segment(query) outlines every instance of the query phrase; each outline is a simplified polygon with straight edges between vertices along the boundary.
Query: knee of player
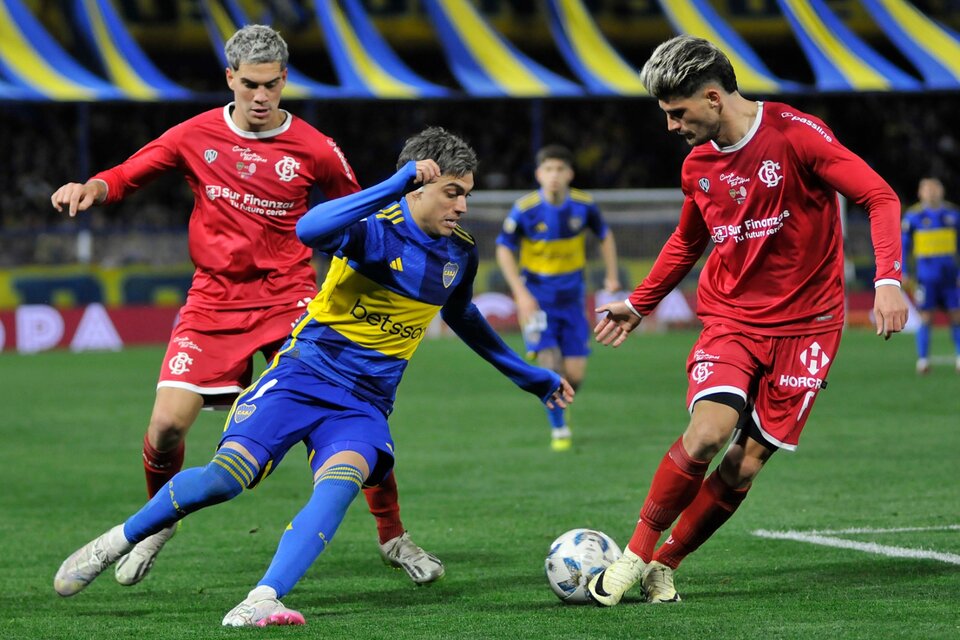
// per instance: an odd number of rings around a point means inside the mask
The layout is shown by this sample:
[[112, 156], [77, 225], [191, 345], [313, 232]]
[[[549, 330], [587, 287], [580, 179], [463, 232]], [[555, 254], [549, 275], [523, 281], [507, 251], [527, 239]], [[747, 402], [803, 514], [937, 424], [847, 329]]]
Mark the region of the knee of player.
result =
[[724, 482], [733, 489], [743, 489], [749, 486], [762, 468], [765, 461], [749, 456], [739, 456], [735, 458], [728, 456], [724, 456], [719, 465], [719, 473]]
[[167, 411], [159, 409], [155, 409], [151, 417], [148, 427], [148, 433], [153, 441], [167, 445], [159, 448], [167, 449], [178, 444], [184, 439], [194, 420], [180, 416], [174, 411]]
[[735, 426], [735, 422], [730, 422], [713, 417], [699, 416], [695, 412], [683, 436], [684, 448], [691, 457], [702, 460], [711, 460], [728, 442]]
[[223, 500], [228, 500], [242, 493], [243, 489], [254, 485], [259, 476], [259, 467], [237, 452], [229, 449], [221, 449], [203, 471], [204, 479], [210, 493]]

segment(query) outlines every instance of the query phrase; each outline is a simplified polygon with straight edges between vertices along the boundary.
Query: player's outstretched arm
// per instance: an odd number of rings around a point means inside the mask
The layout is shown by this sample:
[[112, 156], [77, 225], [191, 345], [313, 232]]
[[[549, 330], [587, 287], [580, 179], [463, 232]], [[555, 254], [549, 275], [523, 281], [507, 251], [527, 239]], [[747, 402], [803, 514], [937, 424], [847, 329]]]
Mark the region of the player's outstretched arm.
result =
[[452, 298], [441, 310], [442, 317], [458, 337], [462, 340], [474, 351], [522, 389], [536, 396], [551, 409], [555, 406], [565, 407], [573, 401], [574, 391], [570, 384], [553, 371], [532, 365], [525, 361], [505, 343], [486, 321], [476, 306], [471, 302], [465, 303], [457, 298]]
[[66, 205], [70, 217], [75, 217], [78, 212], [88, 210], [92, 205], [102, 203], [107, 194], [107, 185], [103, 180], [94, 179], [83, 184], [77, 183], [68, 183], [63, 185], [52, 194], [51, 199], [52, 206], [61, 213]]
[[893, 333], [901, 332], [906, 325], [908, 314], [908, 308], [900, 287], [893, 285], [881, 285], [876, 288], [875, 295], [874, 313], [877, 331], [877, 336], [882, 335], [887, 341]]
[[349, 195], [322, 203], [312, 208], [297, 222], [296, 229], [298, 238], [306, 245], [322, 250], [338, 245], [340, 236], [344, 229], [393, 202], [411, 190], [413, 185], [429, 183], [440, 176], [440, 169], [436, 162], [429, 160], [409, 161], [390, 178], [378, 184]]
[[595, 327], [594, 331], [597, 341], [604, 345], [617, 347], [625, 341], [628, 336], [641, 322], [641, 316], [631, 309], [627, 303], [622, 301], [609, 303], [596, 308], [594, 312], [606, 314]]

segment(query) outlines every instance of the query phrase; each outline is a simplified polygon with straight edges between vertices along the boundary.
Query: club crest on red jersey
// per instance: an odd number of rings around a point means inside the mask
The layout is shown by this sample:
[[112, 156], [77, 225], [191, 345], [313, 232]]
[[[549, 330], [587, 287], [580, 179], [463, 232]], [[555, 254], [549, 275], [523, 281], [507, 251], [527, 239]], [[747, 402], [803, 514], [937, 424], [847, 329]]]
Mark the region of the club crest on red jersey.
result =
[[275, 165], [275, 170], [280, 180], [284, 182], [290, 182], [299, 175], [296, 171], [300, 169], [301, 163], [292, 157], [284, 155]]
[[217, 159], [218, 155], [217, 151], [213, 149], [206, 149], [204, 152], [204, 157], [205, 161], [209, 164], [213, 162]]
[[707, 177], [703, 177], [699, 179], [698, 184], [701, 189], [704, 193], [708, 193], [710, 189], [710, 181]]
[[780, 164], [771, 160], [764, 160], [758, 172], [758, 177], [766, 186], [771, 188], [776, 186], [785, 178], [780, 172], [781, 167]]

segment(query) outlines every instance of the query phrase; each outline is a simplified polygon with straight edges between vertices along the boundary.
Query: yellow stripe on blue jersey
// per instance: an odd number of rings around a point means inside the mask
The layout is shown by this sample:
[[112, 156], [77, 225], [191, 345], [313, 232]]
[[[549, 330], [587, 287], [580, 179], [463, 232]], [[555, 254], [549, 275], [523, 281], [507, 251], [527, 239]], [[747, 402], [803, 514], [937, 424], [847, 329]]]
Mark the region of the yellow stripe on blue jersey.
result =
[[521, 211], [525, 211], [541, 203], [542, 201], [542, 197], [539, 191], [535, 191], [522, 197], [516, 201], [514, 206]]
[[397, 204], [382, 210], [382, 211], [377, 214], [377, 218], [391, 221], [394, 225], [404, 220], [403, 211], [400, 206]]
[[586, 264], [586, 229], [590, 230], [601, 240], [607, 236], [608, 229], [597, 206], [589, 193], [576, 189], [571, 189], [567, 198], [556, 206], [545, 199], [542, 189], [525, 195], [515, 202], [497, 238], [497, 243], [519, 253], [519, 265], [527, 287], [542, 306], [578, 304], [585, 293], [584, 271]]
[[574, 237], [550, 240], [531, 240], [525, 237], [521, 239], [519, 261], [521, 268], [532, 273], [550, 276], [563, 274], [581, 270], [585, 267], [585, 237], [582, 233]]
[[914, 244], [913, 251], [915, 257], [920, 258], [939, 256], [952, 256], [957, 254], [958, 240], [956, 229], [944, 227], [933, 229], [917, 229], [914, 233], [913, 240]]
[[429, 325], [440, 309], [439, 305], [428, 304], [387, 289], [353, 269], [345, 258], [334, 258], [322, 291], [308, 306], [308, 312], [312, 318], [332, 329], [355, 344], [389, 356], [409, 360], [419, 345]]
[[475, 244], [475, 240], [473, 238], [468, 232], [458, 225], [454, 229], [453, 233], [461, 239], [470, 244], [473, 245]]
[[387, 413], [391, 412], [397, 387], [407, 364], [440, 310], [455, 295], [460, 303], [469, 304], [478, 260], [476, 247], [470, 234], [458, 227], [450, 237], [430, 238], [416, 224], [404, 200], [349, 226], [344, 232], [320, 291], [307, 307], [305, 318], [295, 328], [283, 349], [282, 358], [297, 358], [322, 378], [348, 390]]
[[594, 202], [594, 198], [589, 193], [579, 189], [571, 188], [570, 191], [570, 199], [579, 202], [588, 203], [592, 204]]

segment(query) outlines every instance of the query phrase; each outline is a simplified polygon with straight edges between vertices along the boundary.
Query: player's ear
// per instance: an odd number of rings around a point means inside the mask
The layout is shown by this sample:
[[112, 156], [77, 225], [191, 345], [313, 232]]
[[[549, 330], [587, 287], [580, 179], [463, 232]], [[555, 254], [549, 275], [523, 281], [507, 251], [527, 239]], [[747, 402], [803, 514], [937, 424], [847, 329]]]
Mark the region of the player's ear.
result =
[[233, 70], [228, 66], [225, 70], [225, 75], [227, 84], [229, 88], [233, 89], [232, 84], [234, 77]]

